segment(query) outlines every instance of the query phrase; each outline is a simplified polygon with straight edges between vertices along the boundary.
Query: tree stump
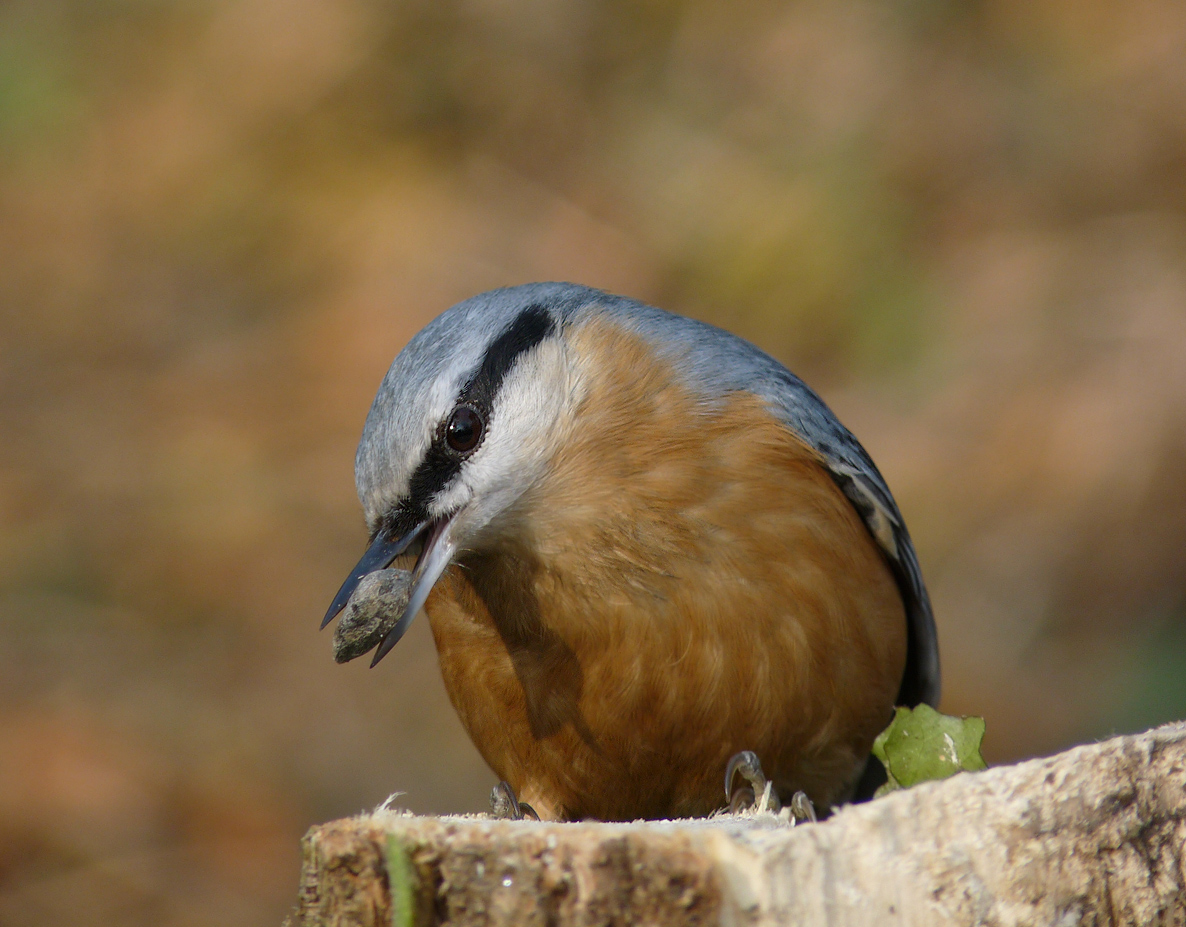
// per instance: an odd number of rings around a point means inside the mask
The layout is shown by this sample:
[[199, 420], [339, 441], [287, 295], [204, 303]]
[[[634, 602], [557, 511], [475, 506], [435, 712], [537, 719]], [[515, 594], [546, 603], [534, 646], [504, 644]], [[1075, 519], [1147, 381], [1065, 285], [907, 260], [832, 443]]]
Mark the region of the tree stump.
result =
[[462, 925], [862, 925], [1186, 925], [1186, 724], [1180, 723], [1008, 767], [962, 774], [840, 810], [826, 821], [794, 827], [772, 814], [721, 815], [708, 819], [619, 824], [506, 822], [476, 816], [429, 818], [384, 811], [314, 827], [306, 836], [299, 903], [288, 922], [295, 927]]

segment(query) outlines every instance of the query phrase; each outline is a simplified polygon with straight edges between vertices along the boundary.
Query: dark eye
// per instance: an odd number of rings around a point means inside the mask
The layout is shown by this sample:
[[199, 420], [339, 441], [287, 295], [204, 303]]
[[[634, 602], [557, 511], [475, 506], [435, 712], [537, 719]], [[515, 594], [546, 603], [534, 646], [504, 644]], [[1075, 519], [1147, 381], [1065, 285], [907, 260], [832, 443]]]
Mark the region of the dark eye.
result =
[[466, 453], [473, 450], [481, 439], [484, 426], [483, 418], [474, 408], [463, 406], [456, 409], [452, 414], [447, 424], [445, 434], [448, 445], [455, 451], [461, 453]]

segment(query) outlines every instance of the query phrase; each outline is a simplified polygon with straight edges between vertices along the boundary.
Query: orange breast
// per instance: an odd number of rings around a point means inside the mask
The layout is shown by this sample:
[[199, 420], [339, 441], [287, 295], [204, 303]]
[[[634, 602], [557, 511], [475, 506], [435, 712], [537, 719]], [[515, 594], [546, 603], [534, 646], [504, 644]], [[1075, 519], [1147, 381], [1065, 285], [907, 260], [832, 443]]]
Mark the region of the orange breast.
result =
[[859, 773], [874, 737], [889, 719], [905, 662], [905, 612], [891, 573], [861, 520], [810, 450], [747, 392], [710, 405], [684, 387], [643, 341], [605, 324], [589, 323], [572, 337], [584, 397], [546, 477], [526, 492], [513, 519], [445, 574], [427, 604], [447, 690], [474, 742], [490, 766], [545, 817], [617, 819], [705, 814], [723, 804], [723, 769], [730, 755], [753, 749], [782, 793], [803, 789], [822, 807], [841, 799]]

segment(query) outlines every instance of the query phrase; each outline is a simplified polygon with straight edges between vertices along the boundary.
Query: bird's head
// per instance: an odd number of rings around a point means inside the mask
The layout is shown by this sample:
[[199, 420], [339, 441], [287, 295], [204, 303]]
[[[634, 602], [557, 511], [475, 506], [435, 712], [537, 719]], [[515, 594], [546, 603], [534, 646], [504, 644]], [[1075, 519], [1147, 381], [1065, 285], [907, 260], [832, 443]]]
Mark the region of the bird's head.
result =
[[561, 285], [540, 284], [485, 293], [450, 308], [417, 334], [396, 358], [383, 381], [367, 417], [356, 458], [356, 484], [371, 535], [370, 546], [339, 591], [326, 616], [323, 627], [346, 605], [363, 576], [386, 567], [409, 548], [420, 547], [406, 609], [378, 648], [372, 666], [394, 647], [457, 552], [493, 544], [511, 525], [516, 504], [546, 469], [553, 448], [562, 440], [579, 397], [580, 383], [563, 336], [563, 324], [576, 296], [593, 292]]

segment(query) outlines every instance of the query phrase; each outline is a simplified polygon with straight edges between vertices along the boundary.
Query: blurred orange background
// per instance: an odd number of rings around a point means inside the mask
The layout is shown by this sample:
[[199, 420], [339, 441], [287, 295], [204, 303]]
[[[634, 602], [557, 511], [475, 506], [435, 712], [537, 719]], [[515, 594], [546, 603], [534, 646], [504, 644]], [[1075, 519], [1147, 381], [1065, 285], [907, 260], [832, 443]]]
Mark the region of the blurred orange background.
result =
[[428, 812], [484, 810], [492, 780], [447, 704], [424, 620], [378, 669], [334, 665], [321, 614], [366, 542], [353, 484], [353, 453], [370, 400], [392, 357], [418, 328], [455, 301], [495, 286], [549, 278], [587, 283], [721, 324], [774, 354], [818, 389], [879, 462], [913, 531], [940, 625], [947, 712], [985, 715], [988, 759], [999, 763], [1186, 714], [1186, 7], [1177, 0], [839, 0], [835, 2], [548, 0], [9, 0], [0, 9], [0, 924], [245, 925], [277, 923], [295, 898], [300, 836], [310, 824], [371, 808], [397, 789], [401, 806]]

